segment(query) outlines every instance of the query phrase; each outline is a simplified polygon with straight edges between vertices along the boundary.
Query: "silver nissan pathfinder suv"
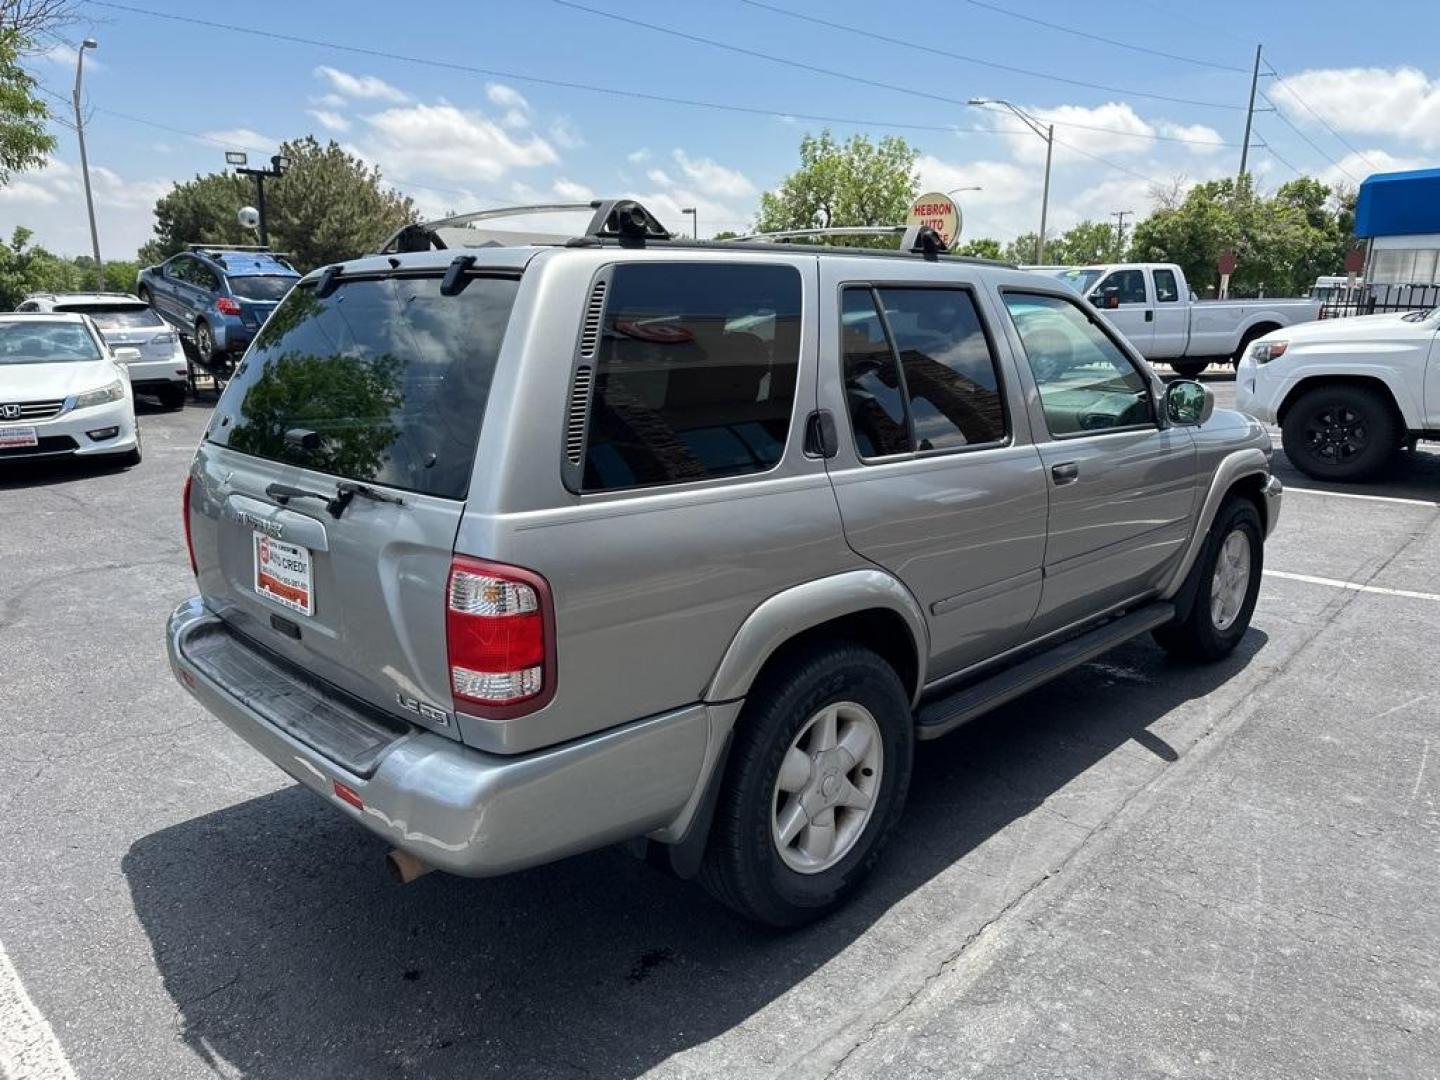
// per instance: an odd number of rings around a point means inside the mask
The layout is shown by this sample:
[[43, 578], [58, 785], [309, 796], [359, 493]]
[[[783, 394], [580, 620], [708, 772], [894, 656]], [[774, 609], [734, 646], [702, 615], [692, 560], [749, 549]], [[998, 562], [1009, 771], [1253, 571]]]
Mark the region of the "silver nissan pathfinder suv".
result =
[[184, 525], [199, 590], [168, 621], [169, 660], [184, 687], [263, 756], [385, 840], [402, 881], [429, 869], [492, 876], [628, 839], [746, 916], [776, 925], [802, 924], [839, 904], [872, 868], [903, 809], [915, 746], [1147, 631], [1169, 653], [1204, 662], [1228, 654], [1248, 628], [1280, 502], [1266, 431], [1188, 380], [1164, 384], [1102, 316], [1062, 284], [995, 263], [948, 257], [928, 229], [908, 232], [898, 251], [675, 240], [636, 202], [596, 202], [586, 234], [554, 245], [465, 247], [475, 215], [402, 229], [380, 254], [311, 272], [267, 320], [218, 405], [184, 487]]

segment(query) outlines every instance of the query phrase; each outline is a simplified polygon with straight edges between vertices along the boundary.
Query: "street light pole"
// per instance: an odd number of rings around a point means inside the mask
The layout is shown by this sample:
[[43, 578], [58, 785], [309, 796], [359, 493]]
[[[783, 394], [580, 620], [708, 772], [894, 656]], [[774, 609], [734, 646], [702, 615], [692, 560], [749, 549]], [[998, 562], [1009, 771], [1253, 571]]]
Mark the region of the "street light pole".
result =
[[1006, 108], [1023, 122], [1038, 136], [1044, 140], [1047, 146], [1043, 186], [1040, 228], [1036, 246], [1036, 264], [1043, 264], [1048, 212], [1048, 201], [1053, 153], [1054, 135], [1054, 124], [1042, 126], [1039, 121], [1010, 102], [1003, 99], [971, 98], [967, 104], [979, 107], [994, 105]]
[[98, 42], [92, 38], [86, 38], [78, 48], [76, 75], [72, 100], [82, 168], [82, 172], [97, 279], [98, 291], [104, 291], [104, 272], [101, 258], [85, 141], [81, 97], [84, 54], [86, 50], [98, 48]]
[[698, 212], [696, 207], [682, 208], [682, 214], [690, 215], [692, 219], [692, 238], [698, 239]]
[[[257, 191], [258, 235], [261, 247], [268, 247], [268, 238], [264, 184], [266, 178], [280, 178], [289, 166], [289, 159], [279, 154], [271, 156], [271, 169], [259, 168], [239, 167], [235, 169], [236, 174], [255, 177]], [[226, 152], [226, 163], [244, 167], [248, 156], [242, 152]]]

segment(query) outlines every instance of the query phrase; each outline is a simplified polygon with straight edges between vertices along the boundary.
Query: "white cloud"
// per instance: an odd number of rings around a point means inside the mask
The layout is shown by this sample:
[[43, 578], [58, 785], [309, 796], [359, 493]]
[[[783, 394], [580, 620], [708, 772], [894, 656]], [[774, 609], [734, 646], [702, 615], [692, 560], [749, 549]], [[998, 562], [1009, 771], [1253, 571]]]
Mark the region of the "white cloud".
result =
[[[88, 218], [84, 211], [83, 183], [78, 166], [54, 158], [40, 169], [18, 175], [0, 190], [0, 202], [6, 209], [2, 216], [33, 230], [37, 242], [59, 254], [70, 255], [90, 252]], [[153, 208], [157, 199], [170, 190], [171, 182], [159, 179], [128, 179], [102, 164], [93, 164], [90, 169], [102, 258], [130, 259], [153, 232]]]
[[[1085, 160], [1080, 151], [1091, 154], [1140, 154], [1154, 147], [1155, 128], [1139, 116], [1129, 104], [1113, 102], [1092, 108], [1067, 104], [1053, 109], [1026, 109], [1044, 124], [1052, 123], [1056, 125], [1054, 156], [1055, 162]], [[1022, 161], [1043, 163], [1046, 150], [1044, 142], [1012, 116], [1002, 116], [999, 123], [1012, 133], [1007, 137], [1016, 158]]]
[[1318, 174], [1318, 179], [1330, 186], [1341, 184], [1353, 187], [1372, 173], [1402, 171], [1417, 169], [1433, 163], [1407, 157], [1393, 155], [1382, 149], [1366, 149], [1360, 152], [1348, 154]]
[[633, 164], [641, 164], [647, 161], [651, 156], [651, 151], [647, 148], [641, 148], [627, 154], [627, 161]]
[[1297, 125], [1319, 127], [1315, 113], [1340, 131], [1376, 135], [1386, 135], [1412, 142], [1425, 149], [1440, 149], [1440, 81], [1411, 66], [1394, 69], [1356, 68], [1307, 71], [1275, 82], [1267, 93]]
[[322, 64], [314, 69], [314, 75], [327, 83], [335, 93], [345, 98], [400, 103], [410, 100], [408, 95], [378, 77], [370, 75], [356, 75]]
[[647, 171], [647, 178], [654, 184], [664, 187], [669, 187], [673, 186], [674, 182], [671, 178], [664, 170], [658, 168], [654, 168]]
[[[38, 59], [67, 69], [73, 73], [77, 63], [77, 49], [68, 44], [58, 41], [35, 54]], [[92, 49], [86, 57], [85, 69], [92, 72], [106, 70], [107, 66], [96, 58]]]
[[562, 178], [556, 180], [553, 185], [553, 190], [558, 197], [567, 201], [586, 202], [593, 200], [597, 197], [594, 191], [585, 185]]
[[576, 149], [587, 145], [572, 121], [567, 117], [562, 115], [554, 118], [547, 129], [551, 141], [563, 149]]
[[364, 157], [376, 162], [388, 175], [404, 179], [431, 175], [462, 181], [499, 179], [513, 168], [527, 168], [558, 163], [559, 158], [552, 146], [536, 134], [523, 139], [511, 135], [503, 127], [479, 113], [446, 104], [418, 105], [388, 109], [364, 118], [369, 134], [360, 147]]
[[520, 92], [512, 87], [499, 83], [489, 83], [486, 87], [486, 94], [490, 102], [505, 109], [517, 109], [527, 113], [530, 107], [528, 102]]
[[1162, 121], [1156, 125], [1160, 133], [1172, 139], [1186, 139], [1185, 149], [1190, 152], [1205, 155], [1216, 153], [1224, 148], [1225, 139], [1218, 130], [1202, 124], [1188, 125]]
[[981, 160], [959, 164], [947, 162], [930, 155], [921, 155], [916, 163], [923, 191], [949, 192], [959, 188], [978, 185], [983, 190], [957, 192], [955, 196], [963, 208], [1003, 206], [1026, 202], [1039, 196], [1040, 176], [1033, 168], [1023, 168], [1011, 162]]
[[704, 194], [719, 197], [746, 197], [754, 194], [756, 189], [750, 180], [741, 173], [721, 165], [710, 159], [691, 159], [680, 149], [675, 149], [671, 155], [686, 177]]
[[313, 109], [306, 112], [325, 128], [332, 131], [343, 132], [348, 130], [351, 126], [350, 121], [338, 113], [322, 109]]
[[223, 144], [229, 148], [254, 153], [269, 154], [275, 152], [281, 140], [255, 131], [248, 128], [241, 127], [204, 132], [204, 138], [212, 142]]
[[338, 94], [332, 92], [309, 98], [312, 103], [325, 109], [337, 109], [345, 107], [349, 104], [348, 99]]

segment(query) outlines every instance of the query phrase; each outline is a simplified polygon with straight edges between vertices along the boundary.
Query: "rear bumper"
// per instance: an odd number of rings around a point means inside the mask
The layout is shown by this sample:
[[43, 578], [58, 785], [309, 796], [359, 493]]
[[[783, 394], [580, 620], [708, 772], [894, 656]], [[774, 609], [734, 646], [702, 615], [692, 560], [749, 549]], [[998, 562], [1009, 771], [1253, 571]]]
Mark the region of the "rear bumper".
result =
[[[222, 722], [281, 769], [389, 843], [438, 868], [464, 876], [492, 876], [524, 868], [667, 827], [683, 813], [699, 781], [711, 720], [707, 706], [696, 704], [551, 749], [511, 757], [484, 753], [415, 727], [389, 745], [368, 777], [351, 772], [269, 720], [249, 702], [256, 699], [243, 686], [223, 685], [187, 655], [187, 640], [219, 623], [195, 596], [172, 613], [166, 631], [171, 668], [184, 687]], [[336, 781], [357, 793], [364, 806], [357, 807], [336, 795]]]
[[188, 369], [184, 354], [177, 347], [175, 355], [167, 359], [137, 361], [127, 365], [128, 376], [132, 386], [138, 388], [158, 387], [167, 384], [185, 384], [188, 380]]

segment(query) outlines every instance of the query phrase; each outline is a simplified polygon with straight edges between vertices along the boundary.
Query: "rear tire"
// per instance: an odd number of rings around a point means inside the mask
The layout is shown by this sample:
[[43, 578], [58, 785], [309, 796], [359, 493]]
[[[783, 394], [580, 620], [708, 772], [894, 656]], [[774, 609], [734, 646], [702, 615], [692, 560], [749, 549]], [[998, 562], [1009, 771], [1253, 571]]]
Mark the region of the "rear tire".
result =
[[148, 306], [153, 306], [153, 300], [150, 292], [147, 287], [141, 286], [137, 291], [137, 296], [142, 302]]
[[1287, 411], [1282, 427], [1282, 445], [1291, 463], [1300, 471], [1318, 480], [1355, 481], [1368, 479], [1383, 470], [1398, 452], [1402, 433], [1391, 402], [1379, 392], [1363, 386], [1338, 384], [1307, 390]]
[[182, 409], [186, 405], [187, 395], [187, 390], [185, 386], [179, 384], [160, 388], [156, 393], [162, 407], [168, 410], [175, 411]]
[[1183, 378], [1190, 379], [1196, 378], [1208, 368], [1209, 362], [1205, 360], [1172, 360], [1170, 365], [1177, 375]]
[[1192, 572], [1199, 580], [1190, 611], [1182, 621], [1157, 628], [1152, 636], [1171, 655], [1184, 660], [1210, 662], [1224, 658], [1234, 649], [1249, 628], [1263, 572], [1263, 532], [1257, 507], [1246, 497], [1232, 496], [1221, 506]]
[[776, 927], [797, 927], [825, 915], [850, 897], [873, 867], [901, 814], [908, 789], [913, 752], [913, 724], [908, 697], [894, 669], [876, 654], [855, 644], [810, 648], [761, 678], [749, 696], [739, 721], [699, 878], [711, 895], [744, 917]]

